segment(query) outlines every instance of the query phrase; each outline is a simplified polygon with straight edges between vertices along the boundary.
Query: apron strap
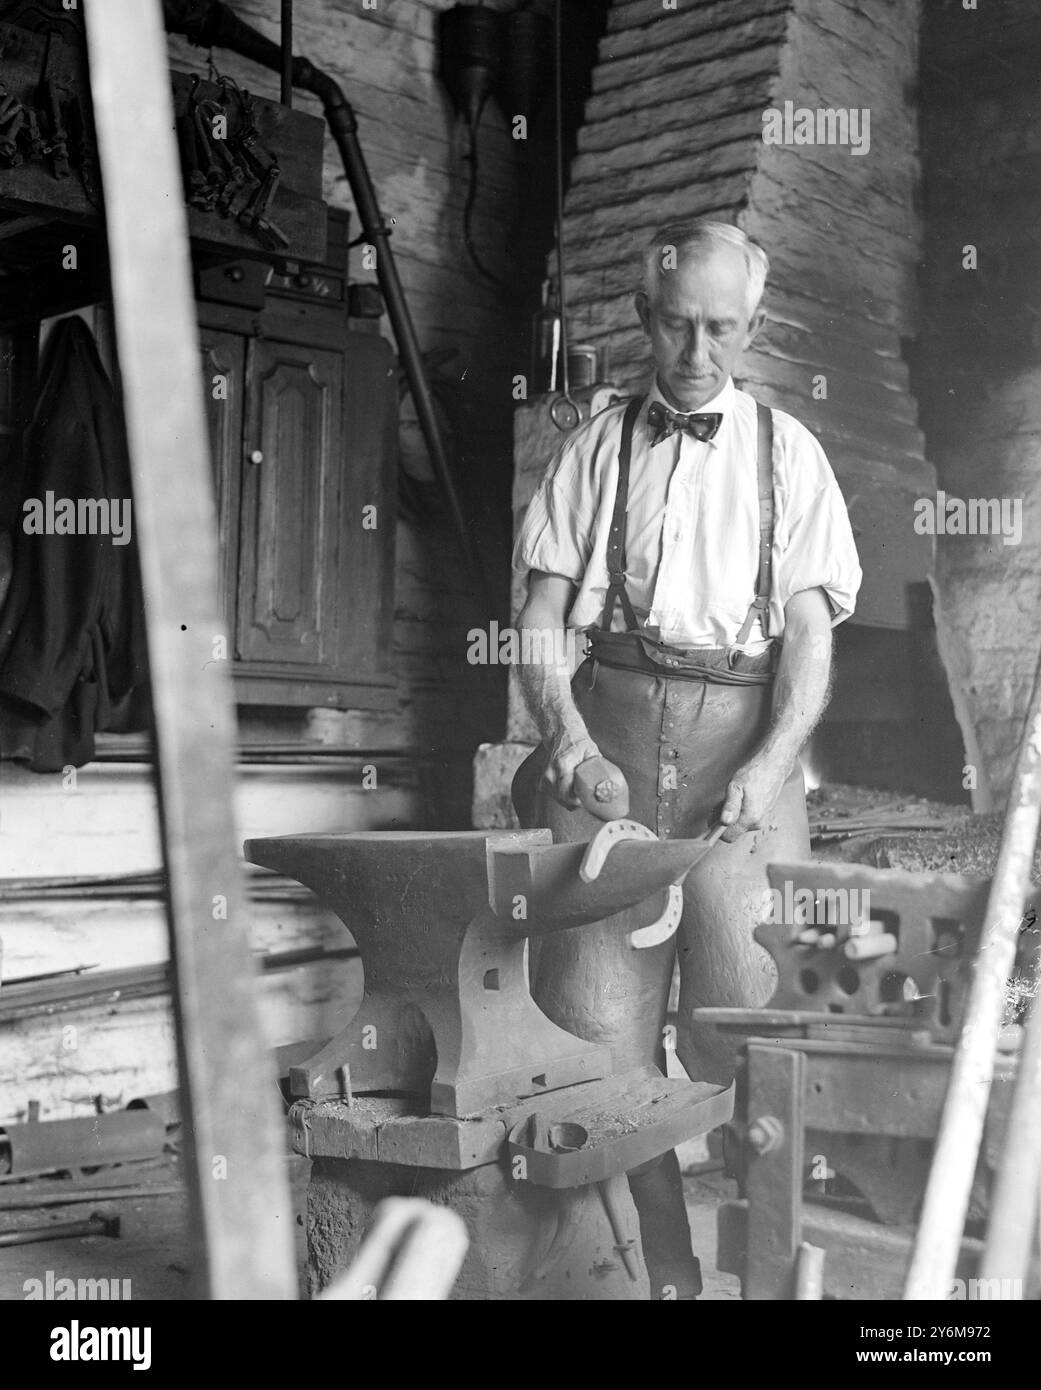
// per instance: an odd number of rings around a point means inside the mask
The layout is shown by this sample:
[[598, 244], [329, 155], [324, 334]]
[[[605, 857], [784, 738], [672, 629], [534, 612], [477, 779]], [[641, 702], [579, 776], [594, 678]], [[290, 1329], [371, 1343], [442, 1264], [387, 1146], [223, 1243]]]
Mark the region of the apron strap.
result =
[[606, 551], [608, 583], [600, 627], [610, 632], [616, 600], [620, 603], [627, 630], [635, 630], [639, 626], [625, 586], [627, 512], [631, 455], [634, 427], [645, 397], [638, 396], [629, 401], [623, 416], [618, 461], [618, 475], [613, 513]]
[[748, 641], [754, 619], [759, 616], [763, 638], [769, 636], [769, 607], [771, 588], [772, 554], [775, 514], [773, 480], [773, 429], [772, 410], [757, 401], [758, 444], [757, 449], [757, 465], [759, 508], [759, 559], [755, 595], [733, 645], [741, 645]]

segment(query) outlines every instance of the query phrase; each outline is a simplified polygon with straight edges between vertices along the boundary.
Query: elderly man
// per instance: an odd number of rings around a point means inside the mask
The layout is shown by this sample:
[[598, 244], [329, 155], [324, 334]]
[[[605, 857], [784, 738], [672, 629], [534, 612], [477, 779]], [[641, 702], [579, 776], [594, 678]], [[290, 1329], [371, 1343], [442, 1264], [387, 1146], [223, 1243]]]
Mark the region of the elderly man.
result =
[[[682, 973], [676, 1051], [691, 1078], [729, 1084], [736, 1059], [724, 1040], [691, 1018], [697, 1006], [760, 1006], [773, 991], [771, 965], [751, 933], [762, 912], [768, 862], [807, 857], [810, 850], [799, 753], [827, 702], [833, 627], [852, 613], [861, 573], [843, 499], [819, 442], [791, 415], [766, 409], [732, 383], [737, 361], [766, 321], [760, 306], [769, 263], [763, 251], [731, 224], [696, 222], [661, 228], [646, 251], [636, 311], [649, 338], [657, 372], [645, 395], [607, 409], [574, 431], [560, 448], [527, 512], [513, 562], [530, 577], [520, 627], [544, 632], [571, 627], [589, 634], [588, 658], [575, 674], [551, 663], [522, 666], [521, 683], [543, 742], [516, 779], [514, 796], [523, 823], [550, 826], [557, 841], [587, 840], [599, 824], [578, 802], [573, 779], [581, 763], [600, 754], [621, 769], [629, 786], [630, 814], [662, 837], [695, 837], [722, 821], [722, 842], [685, 878], [683, 917], [675, 941], [636, 951], [618, 926], [564, 934], [542, 943], [533, 971], [534, 995], [548, 1016], [578, 1035], [610, 1045], [617, 1070], [662, 1061], [665, 1016], [676, 947]], [[654, 1298], [690, 1298], [699, 1291], [675, 1154], [630, 1176]]]

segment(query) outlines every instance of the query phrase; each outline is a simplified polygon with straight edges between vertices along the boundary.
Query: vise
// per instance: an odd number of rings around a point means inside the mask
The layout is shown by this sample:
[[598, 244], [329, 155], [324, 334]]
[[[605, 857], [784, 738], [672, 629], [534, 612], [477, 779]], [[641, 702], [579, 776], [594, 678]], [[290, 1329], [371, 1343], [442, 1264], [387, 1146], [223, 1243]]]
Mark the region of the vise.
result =
[[553, 845], [550, 831], [374, 832], [277, 837], [246, 842], [248, 860], [302, 881], [339, 916], [359, 946], [365, 975], [364, 1000], [351, 1022], [314, 1055], [290, 1069], [292, 1144], [313, 1161], [308, 1200], [308, 1244], [312, 1287], [322, 1289], [351, 1261], [375, 1203], [391, 1194], [423, 1195], [457, 1209], [467, 1222], [471, 1244], [454, 1297], [466, 1299], [550, 1300], [670, 1297], [668, 1290], [651, 1293], [625, 1173], [730, 1118], [731, 1089], [665, 1077], [652, 1067], [617, 1073], [609, 1048], [571, 1035], [544, 1016], [530, 996], [527, 975], [528, 938], [618, 918], [634, 949], [659, 943], [675, 930], [680, 904], [678, 883], [712, 844], [708, 840], [660, 842], [644, 827], [616, 820], [605, 824], [589, 843]]
[[[741, 1277], [744, 1297], [755, 1300], [824, 1297], [898, 1301], [928, 1174], [987, 899], [988, 881], [957, 875], [806, 862], [768, 866], [774, 911], [753, 933], [777, 964], [778, 988], [765, 1009], [700, 1008], [695, 1016], [746, 1042], [735, 1086], [735, 1120], [725, 1131], [728, 1166], [738, 1181], [738, 1198], [724, 1202], [718, 1212], [718, 1268]], [[1011, 1029], [1006, 1054], [997, 1062], [967, 1230], [958, 1255], [958, 1278], [973, 1277], [982, 1247], [978, 1236], [1010, 1102], [1016, 1030]], [[1024, 977], [1036, 976], [1037, 937], [1024, 933], [1019, 944]]]

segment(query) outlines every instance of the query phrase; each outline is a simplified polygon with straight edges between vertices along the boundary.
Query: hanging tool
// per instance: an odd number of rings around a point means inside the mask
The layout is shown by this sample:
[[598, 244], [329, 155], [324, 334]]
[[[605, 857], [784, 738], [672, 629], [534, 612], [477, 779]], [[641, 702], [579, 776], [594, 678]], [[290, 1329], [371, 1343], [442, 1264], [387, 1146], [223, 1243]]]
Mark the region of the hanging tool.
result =
[[18, 137], [25, 124], [25, 109], [17, 98], [8, 92], [5, 86], [0, 85], [0, 163], [7, 167], [15, 167], [23, 161], [18, 146]]
[[46, 40], [46, 45], [39, 87], [39, 105], [46, 114], [49, 130], [44, 152], [52, 158], [52, 172], [56, 178], [63, 179], [69, 176], [71, 169], [69, 161], [68, 136], [65, 128], [60, 95], [57, 81], [53, 75], [56, 57], [61, 53], [62, 41], [58, 33], [48, 32]]
[[513, 301], [517, 298], [515, 291], [485, 266], [474, 242], [472, 223], [478, 188], [478, 131], [482, 113], [503, 62], [503, 15], [478, 3], [474, 5], [457, 4], [439, 16], [439, 45], [442, 79], [449, 91], [456, 109], [466, 121], [468, 136], [466, 160], [470, 167], [463, 217], [463, 241], [471, 262], [482, 277]]

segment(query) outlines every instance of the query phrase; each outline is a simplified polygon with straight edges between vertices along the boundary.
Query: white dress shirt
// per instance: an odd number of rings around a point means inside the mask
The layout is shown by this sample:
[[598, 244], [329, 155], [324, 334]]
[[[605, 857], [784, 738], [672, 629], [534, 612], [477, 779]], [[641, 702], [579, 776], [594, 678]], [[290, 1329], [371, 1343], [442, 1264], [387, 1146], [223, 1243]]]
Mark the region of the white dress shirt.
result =
[[[659, 628], [661, 640], [678, 647], [725, 647], [733, 645], [754, 596], [758, 565], [757, 414], [755, 400], [729, 381], [698, 413], [722, 413], [719, 431], [708, 443], [679, 431], [653, 448], [646, 412], [652, 401], [667, 403], [654, 383], [635, 423], [631, 460], [626, 547], [626, 587], [640, 625]], [[624, 403], [607, 408], [575, 430], [562, 444], [529, 506], [515, 546], [514, 565], [519, 571], [539, 570], [568, 578], [578, 587], [567, 625], [580, 630], [600, 623], [608, 580], [606, 550], [618, 474], [618, 452]], [[820, 586], [829, 598], [834, 626], [852, 614], [862, 574], [843, 497], [819, 441], [795, 418], [775, 408], [773, 456], [775, 515], [769, 637], [778, 637], [784, 629], [784, 604], [796, 592]], [[758, 617], [742, 650], [755, 654], [766, 647]], [[624, 630], [624, 617], [616, 604], [612, 629]]]

